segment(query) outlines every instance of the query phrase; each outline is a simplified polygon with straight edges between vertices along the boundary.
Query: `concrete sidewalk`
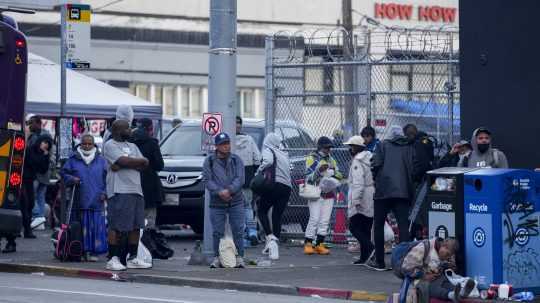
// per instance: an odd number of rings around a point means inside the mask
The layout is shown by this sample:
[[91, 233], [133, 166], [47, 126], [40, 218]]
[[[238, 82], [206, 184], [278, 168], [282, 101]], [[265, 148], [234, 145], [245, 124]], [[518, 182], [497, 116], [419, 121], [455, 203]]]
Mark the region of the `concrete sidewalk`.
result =
[[[97, 263], [61, 263], [53, 258], [53, 249], [50, 240], [51, 231], [36, 232], [38, 239], [17, 239], [17, 254], [0, 254], [0, 271], [15, 272], [35, 272], [56, 275], [103, 278], [117, 278], [140, 282], [223, 289], [232, 289], [273, 293], [328, 297], [372, 301], [386, 301], [386, 297], [399, 290], [400, 282], [391, 272], [376, 272], [363, 267], [351, 265], [354, 257], [343, 248], [333, 248], [330, 256], [304, 256], [300, 246], [281, 245], [280, 250], [280, 260], [267, 267], [250, 266], [246, 269], [211, 269], [205, 266], [191, 266], [187, 264], [195, 243], [195, 237], [191, 233], [166, 231], [171, 246], [175, 251], [174, 257], [168, 260], [155, 260], [153, 268], [149, 270], [130, 270], [118, 276], [106, 271], [104, 257]], [[262, 244], [258, 248], [247, 248], [246, 261], [256, 260], [262, 257]]]

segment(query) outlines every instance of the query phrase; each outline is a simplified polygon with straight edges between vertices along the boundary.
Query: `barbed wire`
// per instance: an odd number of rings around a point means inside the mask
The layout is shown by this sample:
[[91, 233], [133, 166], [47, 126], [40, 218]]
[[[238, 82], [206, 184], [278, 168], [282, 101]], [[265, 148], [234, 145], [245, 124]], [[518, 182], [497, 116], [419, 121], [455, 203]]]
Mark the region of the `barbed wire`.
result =
[[311, 30], [300, 30], [295, 32], [281, 31], [271, 36], [274, 43], [274, 63], [295, 63], [304, 62], [311, 57], [326, 57], [335, 62], [343, 60], [345, 55], [352, 56], [347, 60], [378, 62], [389, 60], [420, 60], [455, 59], [459, 50], [459, 33], [456, 27], [446, 25], [409, 28], [394, 26], [374, 26], [373, 23], [357, 26], [353, 32], [347, 32], [344, 27], [326, 28], [319, 28]]

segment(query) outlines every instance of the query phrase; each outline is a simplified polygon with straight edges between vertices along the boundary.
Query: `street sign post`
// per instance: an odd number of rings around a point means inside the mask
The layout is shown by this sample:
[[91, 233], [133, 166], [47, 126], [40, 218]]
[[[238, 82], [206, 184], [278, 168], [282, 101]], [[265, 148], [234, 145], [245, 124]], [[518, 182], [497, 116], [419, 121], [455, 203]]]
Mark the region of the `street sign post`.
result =
[[90, 28], [91, 10], [89, 5], [71, 4], [66, 4], [66, 14], [65, 18], [66, 22], [65, 32], [66, 42], [66, 59], [65, 63], [67, 68], [76, 69], [90, 69], [90, 46], [91, 32]]
[[202, 127], [201, 150], [207, 152], [207, 153], [211, 152], [215, 150], [214, 139], [216, 135], [222, 132], [223, 126], [223, 121], [221, 113], [204, 113], [201, 126]]

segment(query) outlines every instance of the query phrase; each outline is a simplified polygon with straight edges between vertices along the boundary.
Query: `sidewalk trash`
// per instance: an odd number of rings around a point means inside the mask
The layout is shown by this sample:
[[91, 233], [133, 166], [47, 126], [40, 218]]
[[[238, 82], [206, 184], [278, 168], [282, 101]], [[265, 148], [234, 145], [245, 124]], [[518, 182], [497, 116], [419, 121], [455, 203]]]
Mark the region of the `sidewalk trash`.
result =
[[188, 265], [196, 265], [205, 266], [209, 265], [208, 262], [207, 258], [203, 255], [202, 251], [201, 242], [200, 240], [196, 240], [195, 246], [189, 258]]
[[313, 294], [310, 296], [313, 298], [321, 299], [323, 298], [319, 295]]
[[506, 284], [503, 284], [499, 285], [498, 293], [498, 297], [501, 299], [508, 299], [510, 295], [510, 292], [511, 286], [505, 283]]
[[530, 302], [534, 300], [534, 295], [532, 292], [526, 291], [528, 292], [521, 292], [514, 294], [511, 298], [511, 300], [523, 302]]
[[271, 267], [272, 265], [272, 261], [268, 259], [264, 258], [258, 258], [256, 261], [256, 266], [259, 267]]
[[32, 272], [31, 275], [38, 276], [45, 276], [45, 273], [43, 272]]

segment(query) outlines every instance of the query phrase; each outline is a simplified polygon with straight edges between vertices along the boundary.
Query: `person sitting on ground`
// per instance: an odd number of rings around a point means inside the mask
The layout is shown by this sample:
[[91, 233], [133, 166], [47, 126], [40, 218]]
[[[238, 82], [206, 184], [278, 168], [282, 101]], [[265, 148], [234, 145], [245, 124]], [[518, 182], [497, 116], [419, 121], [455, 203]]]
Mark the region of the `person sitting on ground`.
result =
[[107, 210], [107, 219], [109, 230], [108, 238], [110, 259], [106, 266], [107, 269], [117, 271], [126, 269], [123, 263], [127, 244], [127, 251], [129, 258], [126, 263], [127, 268], [150, 268], [152, 265], [145, 262], [137, 257], [140, 234], [140, 230], [145, 224], [144, 202], [140, 172], [148, 166], [149, 162], [142, 154], [136, 145], [127, 141], [131, 135], [130, 126], [127, 120], [118, 120], [113, 123], [112, 130], [112, 138], [104, 144], [103, 154], [109, 164], [107, 175], [107, 195], [108, 199]]
[[208, 155], [205, 160], [203, 166], [203, 181], [210, 194], [210, 218], [213, 229], [213, 248], [215, 257], [210, 266], [212, 268], [217, 268], [222, 266], [219, 256], [219, 248], [220, 240], [225, 236], [225, 224], [228, 216], [234, 242], [237, 251], [236, 262], [236, 268], [244, 268], [245, 264], [243, 259], [244, 253], [244, 243], [243, 238], [245, 227], [245, 213], [244, 198], [242, 192], [242, 188], [245, 182], [244, 169], [244, 165], [239, 156], [231, 152], [231, 141], [229, 135], [225, 133], [220, 133], [215, 138], [216, 152]]
[[[402, 268], [402, 272], [415, 280], [414, 285], [416, 286], [419, 302], [429, 302], [429, 298], [435, 298], [443, 300], [451, 300], [458, 303], [462, 298], [468, 297], [475, 287], [475, 283], [472, 279], [468, 279], [463, 288], [459, 283], [454, 286], [448, 279], [444, 271], [449, 269], [456, 270], [455, 260], [459, 247], [458, 241], [452, 238], [444, 239], [438, 238], [434, 238], [429, 240], [421, 241], [409, 251], [403, 259]], [[424, 247], [429, 242], [429, 248]]]
[[81, 138], [80, 145], [63, 166], [60, 173], [64, 181], [65, 186], [76, 186], [79, 193], [77, 207], [78, 209], [73, 211], [72, 218], [76, 217], [80, 219], [82, 228], [84, 255], [86, 261], [94, 262], [98, 261], [97, 255], [107, 252], [107, 234], [104, 205], [106, 198], [106, 188], [107, 162], [99, 153], [95, 144], [93, 135], [85, 134]]

